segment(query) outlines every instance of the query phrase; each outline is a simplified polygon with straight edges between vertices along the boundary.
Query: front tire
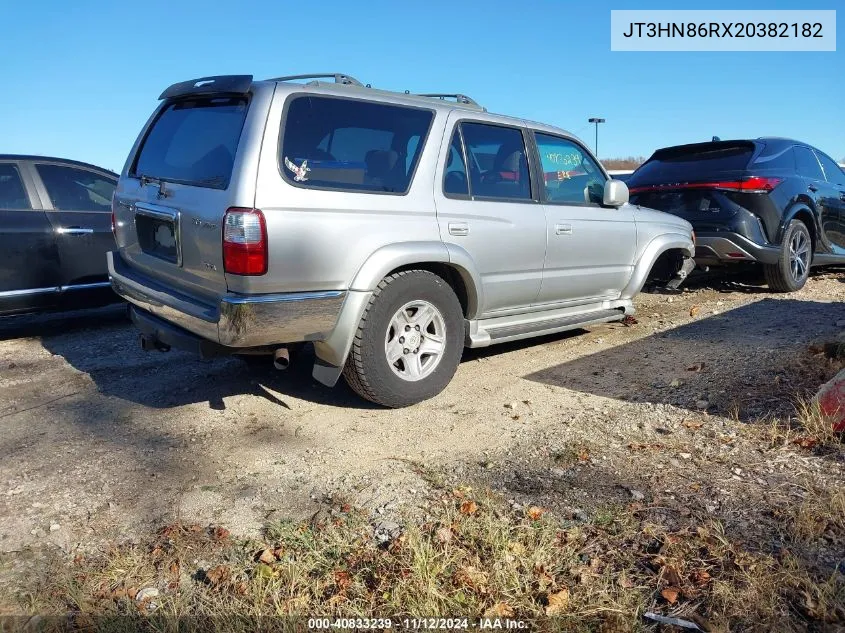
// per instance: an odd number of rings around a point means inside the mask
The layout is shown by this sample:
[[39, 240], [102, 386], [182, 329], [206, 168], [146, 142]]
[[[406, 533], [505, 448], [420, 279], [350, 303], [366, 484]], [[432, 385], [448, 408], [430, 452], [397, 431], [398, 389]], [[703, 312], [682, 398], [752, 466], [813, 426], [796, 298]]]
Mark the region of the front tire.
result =
[[441, 277], [423, 269], [396, 273], [385, 278], [376, 289], [361, 319], [343, 374], [350, 387], [363, 398], [381, 405], [394, 408], [409, 406], [437, 395], [448, 385], [456, 370], [462, 354], [464, 333], [463, 316], [461, 306], [453, 290]]
[[763, 268], [766, 281], [771, 290], [777, 292], [793, 292], [801, 289], [807, 281], [812, 260], [812, 241], [809, 231], [804, 223], [794, 218], [788, 225], [784, 234], [782, 251], [777, 262], [773, 264], [765, 264]]

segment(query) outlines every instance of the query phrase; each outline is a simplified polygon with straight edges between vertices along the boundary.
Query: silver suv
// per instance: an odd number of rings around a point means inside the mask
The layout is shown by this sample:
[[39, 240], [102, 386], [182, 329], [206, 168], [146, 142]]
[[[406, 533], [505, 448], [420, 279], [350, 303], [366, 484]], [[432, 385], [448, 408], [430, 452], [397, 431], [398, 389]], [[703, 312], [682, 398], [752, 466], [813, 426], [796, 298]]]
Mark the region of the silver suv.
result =
[[479, 347], [621, 319], [634, 311], [632, 299], [648, 280], [676, 286], [691, 269], [695, 243], [690, 223], [674, 216], [629, 205], [626, 184], [611, 179], [579, 139], [555, 127], [490, 113], [465, 95], [417, 95], [373, 89], [344, 74], [253, 79], [252, 75], [217, 76], [175, 84], [163, 92], [160, 104], [140, 134], [123, 169], [113, 201], [113, 224], [118, 249], [107, 256], [112, 287], [127, 300], [144, 349], [190, 348], [207, 357], [222, 354], [273, 354], [279, 367], [287, 364], [289, 346], [312, 341], [316, 356], [313, 377], [331, 387], [342, 374], [358, 395], [385, 406], [402, 407], [432, 397], [447, 386], [466, 347]]

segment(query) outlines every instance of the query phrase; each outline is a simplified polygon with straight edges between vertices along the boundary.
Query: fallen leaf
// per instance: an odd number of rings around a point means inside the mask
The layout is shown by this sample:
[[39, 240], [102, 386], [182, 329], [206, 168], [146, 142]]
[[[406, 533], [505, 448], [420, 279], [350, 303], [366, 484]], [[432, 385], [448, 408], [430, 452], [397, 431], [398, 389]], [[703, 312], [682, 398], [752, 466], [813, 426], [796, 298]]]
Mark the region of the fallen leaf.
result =
[[663, 569], [664, 578], [670, 586], [676, 587], [681, 585], [681, 580], [680, 576], [678, 572], [674, 567], [670, 565], [666, 565]]
[[584, 447], [580, 447], [578, 454], [578, 460], [582, 462], [587, 462], [590, 458], [589, 450]]
[[217, 541], [223, 541], [229, 538], [230, 534], [229, 530], [219, 526], [212, 529], [212, 538]]
[[237, 594], [242, 596], [246, 594], [248, 590], [248, 586], [246, 582], [242, 581], [236, 585], [235, 590]]
[[705, 366], [705, 362], [697, 362], [699, 363], [694, 363], [694, 364], [687, 367], [687, 371], [698, 372], [702, 371], [702, 370]]
[[460, 507], [460, 512], [465, 515], [470, 515], [474, 514], [477, 510], [477, 504], [472, 500], [467, 500], [462, 503]]
[[625, 575], [623, 575], [619, 578], [618, 583], [622, 588], [629, 589], [633, 588], [635, 585], [635, 583]]
[[255, 568], [254, 572], [257, 577], [262, 578], [272, 578], [274, 575], [273, 569], [268, 565], [263, 563], [259, 563]]
[[683, 420], [682, 425], [686, 428], [691, 430], [695, 430], [699, 429], [703, 426], [703, 422], [692, 420]]
[[349, 513], [351, 510], [351, 505], [347, 503], [343, 503], [341, 506], [340, 511], [343, 513]]
[[348, 571], [340, 570], [336, 570], [334, 573], [334, 579], [336, 584], [341, 591], [345, 591], [351, 583], [351, 579], [350, 575]]
[[170, 566], [169, 570], [172, 575], [178, 575], [180, 570], [179, 563], [174, 561]]
[[813, 449], [818, 443], [818, 439], [806, 436], [801, 436], [803, 437], [798, 437], [792, 440], [792, 444], [793, 443], [803, 448], [808, 449]]
[[532, 520], [537, 521], [545, 514], [546, 510], [537, 506], [532, 506], [527, 510], [528, 517]]
[[199, 533], [203, 531], [203, 529], [200, 525], [196, 524], [191, 524], [193, 525], [188, 526], [187, 530], [194, 533]]
[[705, 570], [696, 570], [691, 573], [691, 578], [696, 585], [701, 586], [706, 585], [710, 581], [711, 577], [709, 573]]
[[570, 594], [569, 589], [566, 586], [559, 591], [548, 596], [548, 604], [545, 610], [546, 615], [554, 615], [563, 611], [568, 607]]
[[626, 326], [630, 327], [630, 326], [638, 324], [638, 320], [634, 317], [631, 315], [627, 315], [622, 319], [621, 323]]
[[231, 577], [231, 569], [227, 566], [223, 565], [219, 565], [206, 572], [205, 576], [211, 586], [216, 587], [225, 582]]
[[477, 590], [481, 593], [486, 593], [487, 574], [471, 566], [467, 566], [458, 568], [453, 577], [453, 581], [459, 586], [465, 586]]
[[449, 543], [452, 538], [452, 532], [449, 528], [445, 527], [441, 527], [436, 530], [436, 535], [438, 539], [441, 543]]
[[275, 562], [276, 559], [271, 549], [264, 549], [258, 556], [257, 560], [262, 563], [269, 565]]
[[484, 618], [511, 618], [514, 614], [514, 609], [504, 602], [497, 602], [484, 612]]
[[276, 559], [281, 560], [284, 555], [284, 549], [280, 547], [273, 550], [273, 554]]
[[694, 317], [699, 314], [701, 308], [697, 305], [693, 305], [690, 309], [689, 313], [690, 317]]
[[670, 604], [674, 604], [677, 600], [679, 593], [679, 589], [675, 587], [665, 587], [661, 592], [662, 597], [667, 600]]

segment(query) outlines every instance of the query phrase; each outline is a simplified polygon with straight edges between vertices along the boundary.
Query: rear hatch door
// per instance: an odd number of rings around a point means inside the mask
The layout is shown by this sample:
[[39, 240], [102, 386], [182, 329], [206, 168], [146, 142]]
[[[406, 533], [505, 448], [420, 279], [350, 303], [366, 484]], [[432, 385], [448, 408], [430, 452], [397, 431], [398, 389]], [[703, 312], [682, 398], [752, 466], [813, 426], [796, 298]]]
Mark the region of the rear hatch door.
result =
[[253, 206], [255, 172], [248, 176], [240, 175], [237, 167], [242, 134], [252, 107], [250, 94], [202, 94], [169, 98], [158, 110], [142, 137], [115, 196], [116, 232], [121, 255], [132, 267], [170, 287], [196, 296], [214, 298], [227, 291], [222, 252], [222, 220], [227, 209], [234, 206]]
[[747, 175], [747, 167], [756, 149], [755, 143], [748, 141], [718, 141], [660, 149], [633, 174], [628, 182], [632, 203], [681, 216], [699, 229], [722, 226], [737, 214], [741, 208], [727, 192]]

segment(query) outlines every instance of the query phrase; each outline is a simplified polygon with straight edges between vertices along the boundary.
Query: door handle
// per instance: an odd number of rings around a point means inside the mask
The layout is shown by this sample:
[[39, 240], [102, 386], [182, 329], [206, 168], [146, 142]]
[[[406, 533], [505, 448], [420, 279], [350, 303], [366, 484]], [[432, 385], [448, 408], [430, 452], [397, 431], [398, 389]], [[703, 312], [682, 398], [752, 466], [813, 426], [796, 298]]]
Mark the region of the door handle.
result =
[[72, 227], [61, 227], [56, 230], [58, 234], [69, 235], [86, 235], [94, 233], [94, 229], [90, 228], [84, 228], [76, 226]]
[[573, 231], [571, 224], [555, 224], [555, 235], [571, 235]]
[[814, 185], [810, 184], [812, 185], [807, 186], [809, 191], [814, 193], [818, 191], [818, 188]]
[[448, 226], [449, 233], [454, 236], [467, 236], [469, 233], [469, 228], [468, 224], [464, 223], [449, 223]]

